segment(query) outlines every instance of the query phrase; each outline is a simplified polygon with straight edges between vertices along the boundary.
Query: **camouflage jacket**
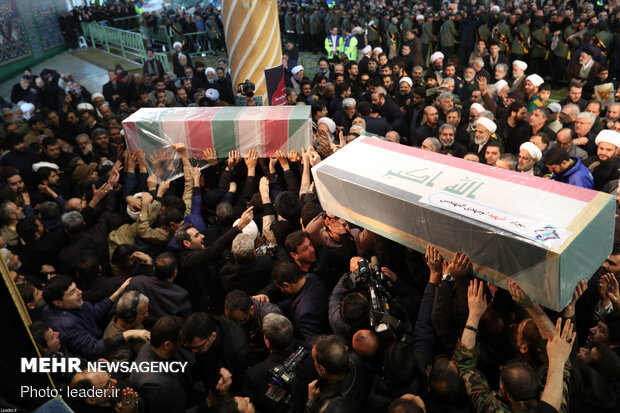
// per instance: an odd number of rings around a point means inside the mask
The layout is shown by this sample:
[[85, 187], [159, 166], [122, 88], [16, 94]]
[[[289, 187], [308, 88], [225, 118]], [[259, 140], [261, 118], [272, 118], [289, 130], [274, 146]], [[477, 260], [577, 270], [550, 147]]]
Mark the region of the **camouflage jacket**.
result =
[[[532, 400], [515, 402], [511, 402], [504, 400], [499, 392], [491, 389], [486, 379], [477, 368], [477, 364], [480, 351], [479, 343], [473, 349], [468, 350], [459, 340], [453, 354], [453, 359], [457, 366], [461, 378], [468, 394], [477, 412], [491, 412], [500, 413], [511, 412], [528, 413], [533, 412], [538, 404], [538, 400]], [[564, 368], [563, 396], [561, 408], [559, 413], [564, 413], [568, 412], [569, 383], [571, 364], [569, 359]], [[545, 374], [548, 365], [543, 366]]]

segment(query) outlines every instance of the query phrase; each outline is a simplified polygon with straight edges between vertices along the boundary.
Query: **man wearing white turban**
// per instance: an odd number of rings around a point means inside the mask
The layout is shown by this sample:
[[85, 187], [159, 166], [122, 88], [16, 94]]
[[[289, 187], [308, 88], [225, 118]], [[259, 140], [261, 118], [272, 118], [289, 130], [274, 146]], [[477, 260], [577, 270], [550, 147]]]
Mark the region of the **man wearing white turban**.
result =
[[620, 133], [615, 131], [606, 129], [599, 132], [595, 140], [597, 147], [597, 154], [584, 160], [584, 165], [591, 171], [594, 181], [594, 189], [600, 191], [609, 182], [613, 180], [617, 180], [620, 176], [618, 172], [620, 165], [620, 159], [616, 158], [616, 153], [620, 145]]

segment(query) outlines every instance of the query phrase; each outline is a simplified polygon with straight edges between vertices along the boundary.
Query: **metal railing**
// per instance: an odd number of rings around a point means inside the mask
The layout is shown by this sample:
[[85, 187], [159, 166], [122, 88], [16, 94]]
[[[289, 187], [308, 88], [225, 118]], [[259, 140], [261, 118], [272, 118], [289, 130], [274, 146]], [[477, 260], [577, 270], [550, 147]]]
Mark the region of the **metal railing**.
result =
[[158, 26], [157, 30], [153, 30], [153, 29], [147, 26], [141, 26], [140, 31], [144, 37], [148, 40], [150, 46], [166, 47], [165, 48], [166, 51], [171, 51], [172, 47], [172, 43], [170, 34], [165, 26]]
[[140, 31], [140, 27], [142, 20], [141, 15], [136, 15], [132, 16], [129, 16], [117, 18], [111, 20], [109, 25], [116, 28], [129, 31], [136, 32]]
[[200, 55], [206, 53], [211, 52], [211, 47], [210, 47], [208, 38], [207, 31], [200, 32], [184, 33], [185, 42], [184, 40], [184, 46], [190, 56]]
[[[146, 61], [146, 46], [142, 34], [101, 25], [94, 23], [81, 23], [83, 33], [85, 37], [91, 44], [94, 49], [99, 45], [103, 46], [108, 53], [113, 49], [118, 50], [123, 57], [138, 61], [142, 64]], [[161, 62], [165, 70], [171, 70], [171, 67], [167, 53], [155, 53], [154, 58]]]

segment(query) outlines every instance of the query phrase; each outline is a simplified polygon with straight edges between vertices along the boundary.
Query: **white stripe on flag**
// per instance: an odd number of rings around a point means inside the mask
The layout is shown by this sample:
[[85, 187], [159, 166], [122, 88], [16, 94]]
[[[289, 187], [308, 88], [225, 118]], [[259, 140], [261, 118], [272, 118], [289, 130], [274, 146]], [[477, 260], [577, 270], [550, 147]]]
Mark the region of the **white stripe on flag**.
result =
[[239, 150], [242, 156], [246, 156], [249, 151], [253, 149], [259, 153], [259, 157], [263, 157], [263, 143], [265, 138], [263, 129], [261, 126], [261, 122], [266, 111], [259, 107], [257, 108], [247, 107], [243, 112], [243, 119], [236, 118], [236, 134]]
[[161, 129], [164, 135], [159, 138], [167, 145], [174, 143], [183, 143], [187, 146], [188, 133], [186, 129], [188, 113], [187, 109], [177, 108], [179, 109], [168, 109], [166, 113], [162, 113], [163, 117], [160, 121]]

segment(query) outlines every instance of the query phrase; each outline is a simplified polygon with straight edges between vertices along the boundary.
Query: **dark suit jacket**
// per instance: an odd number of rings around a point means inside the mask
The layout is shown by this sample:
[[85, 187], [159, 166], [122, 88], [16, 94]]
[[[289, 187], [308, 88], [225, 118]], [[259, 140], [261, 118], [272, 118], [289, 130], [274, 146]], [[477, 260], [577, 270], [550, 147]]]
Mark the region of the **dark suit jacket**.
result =
[[317, 336], [322, 334], [326, 334], [330, 332], [327, 316], [327, 304], [329, 293], [326, 287], [319, 277], [313, 273], [306, 274], [306, 283], [296, 295], [277, 304], [282, 310], [282, 312], [292, 321], [295, 331], [295, 339], [308, 345], [312, 344], [312, 339]]
[[[144, 76], [149, 75], [151, 75], [157, 77], [161, 77], [166, 73], [161, 62], [157, 59], [153, 59], [151, 64], [148, 60], [144, 63], [142, 71]], [[151, 67], [152, 63], [155, 67], [156, 68]]]
[[509, 69], [508, 73], [511, 73], [510, 61], [509, 60], [506, 56], [500, 53], [499, 52], [498, 58], [496, 64], [492, 64], [490, 60], [490, 55], [483, 57], [484, 65], [484, 69], [486, 69], [489, 73], [491, 75], [491, 79], [495, 80], [495, 69], [497, 64], [505, 64], [507, 65]]
[[573, 79], [578, 79], [584, 82], [582, 96], [585, 100], [589, 100], [594, 92], [594, 86], [597, 80], [597, 76], [599, 69], [599, 65], [597, 62], [593, 62], [592, 68], [590, 70], [586, 79], [582, 79], [579, 75], [582, 65], [578, 63], [574, 65], [568, 72], [567, 76], [569, 82]]

